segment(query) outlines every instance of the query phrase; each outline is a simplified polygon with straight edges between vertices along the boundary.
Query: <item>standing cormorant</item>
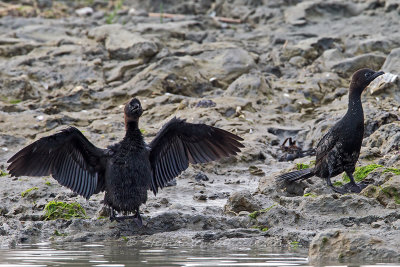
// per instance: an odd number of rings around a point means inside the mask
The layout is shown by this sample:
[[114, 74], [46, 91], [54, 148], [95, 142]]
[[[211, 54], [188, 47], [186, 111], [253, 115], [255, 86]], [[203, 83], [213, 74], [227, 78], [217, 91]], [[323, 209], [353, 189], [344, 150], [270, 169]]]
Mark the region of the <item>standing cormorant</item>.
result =
[[[315, 175], [326, 180], [327, 185], [332, 188], [335, 192], [341, 193], [354, 192], [359, 193], [363, 188], [363, 186], [355, 183], [353, 174], [360, 152], [364, 130], [364, 117], [361, 99], [361, 95], [364, 89], [377, 77], [385, 73], [383, 72], [376, 72], [367, 68], [356, 71], [353, 75], [349, 91], [349, 100], [347, 112], [343, 118], [337, 122], [319, 142], [316, 149], [316, 158], [315, 167], [292, 172], [281, 175], [277, 177], [277, 181], [284, 181], [291, 182], [306, 179]], [[334, 187], [331, 181], [331, 178], [343, 172], [346, 173], [351, 181], [342, 188]]]
[[8, 169], [11, 176], [42, 176], [51, 175], [61, 184], [87, 199], [94, 194], [105, 191], [104, 202], [110, 209], [110, 220], [128, 218], [129, 217], [116, 217], [115, 211], [124, 213], [135, 212], [134, 219], [139, 225], [143, 225], [138, 208], [147, 201], [147, 193], [149, 189], [155, 194], [169, 182], [187, 168], [189, 164], [204, 163], [237, 154], [243, 146], [239, 141], [244, 140], [233, 134], [221, 129], [203, 124], [196, 124], [188, 123], [181, 119], [174, 118], [164, 125], [157, 135], [149, 145], [146, 144], [139, 128], [139, 119], [143, 112], [140, 101], [135, 98], [126, 104], [124, 110], [126, 134], [120, 142], [103, 149], [96, 147], [75, 127], [70, 127], [55, 134], [40, 139], [22, 149], [9, 159]]

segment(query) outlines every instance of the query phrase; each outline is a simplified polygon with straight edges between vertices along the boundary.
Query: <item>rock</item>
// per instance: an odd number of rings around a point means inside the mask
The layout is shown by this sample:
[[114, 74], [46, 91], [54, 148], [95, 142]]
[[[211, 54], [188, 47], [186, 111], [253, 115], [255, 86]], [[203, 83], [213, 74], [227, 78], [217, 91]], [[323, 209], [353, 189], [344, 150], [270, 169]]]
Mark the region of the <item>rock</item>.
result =
[[[285, 21], [290, 24], [297, 26], [303, 25], [310, 21], [318, 21], [318, 18], [321, 17], [333, 19], [339, 17], [349, 17], [358, 15], [362, 11], [352, 3], [346, 3], [335, 1], [326, 1], [320, 0], [318, 1], [307, 1], [301, 2], [294, 6], [285, 9]], [[340, 10], [340, 12], [336, 11]]]
[[31, 85], [30, 79], [25, 75], [21, 75], [23, 76], [12, 78], [0, 78], [0, 97], [9, 101], [18, 101], [31, 99], [35, 99], [39, 97], [39, 92], [34, 89], [37, 89]]
[[[314, 37], [316, 38], [308, 38], [299, 42], [294, 45], [287, 45], [284, 49], [282, 53], [282, 59], [285, 60], [292, 59], [292, 64], [296, 66], [301, 67], [310, 64], [326, 50], [329, 50], [335, 47], [335, 43], [341, 41], [338, 39], [325, 37], [321, 38]], [[296, 57], [297, 61], [301, 60], [298, 56], [302, 57], [303, 65], [293, 64], [294, 62], [293, 58]]]
[[200, 172], [195, 175], [195, 180], [198, 181], [209, 181], [209, 179], [204, 173]]
[[376, 37], [374, 38], [370, 38], [361, 42], [358, 42], [355, 46], [357, 47], [355, 53], [360, 54], [364, 54], [374, 52], [381, 52], [386, 54], [391, 52], [392, 49], [398, 47], [399, 44], [395, 41], [390, 40], [390, 39], [380, 37]]
[[381, 127], [366, 139], [366, 146], [372, 148], [376, 147], [379, 148], [382, 155], [388, 154], [390, 151], [398, 150], [399, 146], [400, 138], [400, 122], [394, 120], [394, 122], [386, 124]]
[[92, 15], [94, 11], [93, 12], [93, 8], [89, 7], [85, 7], [75, 10], [75, 13], [80, 16], [88, 16]]
[[242, 191], [240, 192], [236, 192], [231, 195], [228, 200], [224, 207], [224, 209], [225, 213], [229, 213], [231, 212], [238, 213], [241, 211], [245, 211], [252, 212], [260, 209], [261, 207], [255, 200], [250, 193], [250, 192], [246, 191]]
[[266, 81], [264, 77], [259, 74], [247, 73], [242, 75], [238, 78], [232, 83], [231, 83], [227, 89], [224, 93], [224, 95], [238, 97], [243, 97], [256, 99], [260, 97], [266, 96], [272, 93], [272, 90], [270, 86]]
[[226, 88], [230, 83], [243, 74], [249, 72], [249, 70], [255, 67], [255, 63], [253, 59], [250, 54], [246, 51], [240, 48], [224, 48], [224, 44], [222, 43], [216, 46], [217, 50], [206, 51], [194, 57], [200, 69], [205, 70], [201, 73], [209, 79], [215, 77], [222, 84], [222, 88]]
[[110, 54], [111, 59], [118, 59], [123, 60], [141, 58], [148, 58], [154, 56], [158, 51], [158, 47], [156, 43], [148, 40], [135, 33], [133, 33], [123, 28], [123, 26], [116, 24], [111, 25], [104, 25], [94, 28], [89, 31], [88, 36], [97, 40], [98, 41], [105, 41], [105, 47]]
[[399, 74], [400, 64], [400, 48], [396, 48], [392, 50], [391, 50], [390, 54], [387, 57], [381, 69], [386, 72], [391, 72], [395, 74]]
[[363, 68], [367, 66], [372, 69], [376, 70], [380, 70], [385, 61], [386, 57], [378, 54], [370, 53], [354, 57], [345, 59], [336, 63], [332, 64], [332, 70], [338, 74], [343, 77], [349, 77], [357, 70]]
[[309, 259], [311, 264], [327, 264], [331, 263], [360, 262], [360, 261], [367, 262], [369, 261], [374, 262], [377, 258], [380, 261], [396, 261], [400, 260], [400, 251], [394, 240], [400, 238], [399, 233], [394, 231], [387, 232], [384, 234], [385, 238], [372, 233], [365, 233], [364, 231], [356, 230], [340, 230], [330, 229], [317, 234], [311, 243], [309, 253]]

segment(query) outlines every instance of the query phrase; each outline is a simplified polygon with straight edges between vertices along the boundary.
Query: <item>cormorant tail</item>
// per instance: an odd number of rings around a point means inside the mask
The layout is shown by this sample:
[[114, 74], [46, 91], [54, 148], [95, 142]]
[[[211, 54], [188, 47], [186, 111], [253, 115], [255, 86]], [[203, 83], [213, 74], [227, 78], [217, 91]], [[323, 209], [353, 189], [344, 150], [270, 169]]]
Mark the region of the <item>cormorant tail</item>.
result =
[[277, 181], [283, 181], [292, 182], [300, 180], [303, 180], [312, 177], [314, 174], [314, 168], [307, 168], [309, 169], [304, 169], [292, 172], [286, 173], [281, 175], [276, 178]]

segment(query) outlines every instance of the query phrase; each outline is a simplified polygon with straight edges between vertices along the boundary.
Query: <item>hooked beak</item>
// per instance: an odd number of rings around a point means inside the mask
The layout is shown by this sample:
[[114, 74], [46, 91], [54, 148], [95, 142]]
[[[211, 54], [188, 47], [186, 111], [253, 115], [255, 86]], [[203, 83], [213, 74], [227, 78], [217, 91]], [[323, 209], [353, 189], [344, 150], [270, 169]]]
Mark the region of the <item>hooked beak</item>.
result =
[[378, 71], [380, 72], [376, 72], [370, 77], [370, 81], [372, 81], [379, 76], [383, 75], [385, 73], [382, 71]]

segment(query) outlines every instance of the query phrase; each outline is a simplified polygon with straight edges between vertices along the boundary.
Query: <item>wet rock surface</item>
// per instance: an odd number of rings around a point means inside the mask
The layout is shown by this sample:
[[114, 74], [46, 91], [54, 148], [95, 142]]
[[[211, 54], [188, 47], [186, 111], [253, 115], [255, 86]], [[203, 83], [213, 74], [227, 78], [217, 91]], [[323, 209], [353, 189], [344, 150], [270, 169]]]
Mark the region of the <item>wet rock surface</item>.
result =
[[[95, 1], [88, 7], [81, 1], [57, 1], [48, 6], [42, 1], [8, 1], [0, 6], [0, 174], [0, 247], [12, 247], [18, 244], [46, 241], [67, 242], [73, 241], [88, 242], [124, 238], [132, 247], [139, 241], [173, 245], [196, 245], [210, 243], [220, 246], [269, 246], [309, 248], [310, 260], [316, 264], [323, 262], [399, 261], [398, 232], [400, 228], [400, 157], [399, 152], [400, 130], [400, 82], [395, 79], [362, 96], [365, 118], [365, 136], [358, 166], [378, 164], [383, 166], [368, 174], [365, 180], [371, 184], [359, 194], [337, 195], [325, 186], [325, 182], [316, 177], [288, 186], [277, 185], [274, 178], [281, 173], [296, 169], [296, 163], [310, 164], [313, 159], [312, 150], [322, 136], [347, 110], [349, 78], [354, 70], [363, 66], [398, 74], [400, 34], [399, 5], [394, 1], [206, 1], [164, 1], [163, 12], [180, 14], [167, 18], [149, 16], [148, 12], [160, 12], [158, 1], [124, 1], [123, 6]], [[109, 222], [102, 207], [103, 193], [86, 200], [60, 185], [51, 177], [10, 177], [6, 172], [8, 158], [28, 143], [71, 125], [78, 127], [96, 146], [106, 147], [124, 136], [122, 105], [134, 96], [140, 98], [145, 111], [140, 126], [147, 141], [151, 141], [162, 125], [175, 115], [190, 122], [205, 123], [233, 132], [244, 138], [245, 149], [238, 156], [209, 164], [192, 166], [176, 179], [176, 184], [165, 188], [156, 196], [149, 195], [149, 200], [142, 208], [144, 227], [139, 229], [133, 221]], [[52, 200], [79, 203], [86, 211], [87, 218], [46, 220], [43, 209]], [[345, 183], [340, 174], [334, 181]], [[293, 142], [281, 145], [289, 137]]]

